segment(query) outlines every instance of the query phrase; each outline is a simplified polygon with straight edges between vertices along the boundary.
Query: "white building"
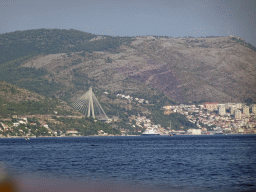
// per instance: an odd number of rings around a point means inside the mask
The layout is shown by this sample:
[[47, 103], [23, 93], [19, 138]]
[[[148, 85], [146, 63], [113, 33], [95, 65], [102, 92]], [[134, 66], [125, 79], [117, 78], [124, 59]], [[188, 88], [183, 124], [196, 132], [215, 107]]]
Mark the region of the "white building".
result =
[[236, 107], [237, 109], [241, 109], [242, 107], [242, 103], [236, 103]]
[[19, 124], [26, 124], [26, 122], [22, 120], [21, 121], [20, 119]]
[[129, 94], [128, 96], [125, 96], [125, 99], [130, 99], [130, 98]]
[[140, 100], [137, 102], [142, 103], [144, 102], [144, 99], [138, 99]]
[[20, 123], [18, 122], [17, 122], [13, 123], [14, 128], [15, 127], [18, 127]]
[[19, 118], [26, 123], [28, 123], [27, 119], [28, 118], [24, 117]]
[[230, 114], [233, 115], [234, 115], [235, 111], [235, 107], [233, 106], [231, 106], [230, 109]]
[[48, 124], [45, 124], [42, 126], [48, 129], [49, 128]]
[[244, 115], [249, 116], [249, 107], [248, 106], [244, 106], [243, 109], [243, 114], [246, 114]]
[[225, 105], [219, 105], [218, 108], [218, 114], [222, 116], [226, 114], [226, 112]]
[[191, 129], [187, 130], [187, 133], [193, 135], [201, 135], [201, 129]]
[[74, 135], [78, 134], [78, 131], [76, 130], [68, 130], [67, 129], [66, 134], [70, 134]]
[[239, 110], [235, 110], [235, 119], [241, 119], [241, 111]]

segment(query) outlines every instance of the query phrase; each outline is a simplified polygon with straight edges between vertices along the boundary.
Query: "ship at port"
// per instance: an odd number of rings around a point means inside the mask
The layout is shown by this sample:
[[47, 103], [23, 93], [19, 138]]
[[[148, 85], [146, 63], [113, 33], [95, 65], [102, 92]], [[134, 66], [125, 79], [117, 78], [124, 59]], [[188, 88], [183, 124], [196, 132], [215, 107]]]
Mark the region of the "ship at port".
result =
[[159, 136], [160, 135], [157, 129], [155, 128], [150, 128], [146, 129], [143, 133], [142, 136]]

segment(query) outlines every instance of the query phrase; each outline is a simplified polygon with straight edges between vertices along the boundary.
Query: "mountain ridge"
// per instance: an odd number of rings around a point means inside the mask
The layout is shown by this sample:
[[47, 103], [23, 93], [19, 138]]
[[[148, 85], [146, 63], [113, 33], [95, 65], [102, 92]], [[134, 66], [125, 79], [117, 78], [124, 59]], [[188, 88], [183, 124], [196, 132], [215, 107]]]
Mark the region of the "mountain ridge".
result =
[[[99, 36], [73, 30], [54, 30], [40, 29], [4, 35], [12, 39], [12, 34], [16, 34], [14, 39], [19, 39], [19, 35], [24, 38], [26, 34], [33, 33], [34, 39], [30, 37], [35, 44], [45, 45], [45, 51], [39, 52], [30, 52], [26, 55], [21, 55], [25, 58], [16, 62], [10, 58], [7, 62], [0, 63], [0, 67], [2, 68], [1, 79], [15, 84], [28, 89], [32, 89], [38, 93], [56, 97], [68, 101], [72, 101], [87, 90], [91, 86], [102, 91], [108, 91], [112, 93], [123, 92], [131, 94], [143, 94], [148, 97], [154, 97], [155, 93], [163, 93], [171, 100], [178, 103], [197, 102], [241, 102], [248, 98], [256, 102], [256, 59], [255, 48], [238, 37], [177, 38], [146, 36], [138, 37], [121, 37]], [[4, 36], [0, 35], [1, 50], [5, 50], [5, 45], [7, 45], [9, 51], [12, 44], [8, 45], [8, 39], [2, 42]], [[58, 41], [62, 47], [55, 49], [51, 48], [51, 43]], [[17, 76], [14, 81], [12, 76]], [[22, 71], [14, 73], [18, 69]], [[40, 36], [37, 39], [36, 33]], [[34, 72], [38, 77], [33, 76]], [[42, 40], [44, 36], [47, 40]], [[14, 59], [19, 60], [21, 57]]]

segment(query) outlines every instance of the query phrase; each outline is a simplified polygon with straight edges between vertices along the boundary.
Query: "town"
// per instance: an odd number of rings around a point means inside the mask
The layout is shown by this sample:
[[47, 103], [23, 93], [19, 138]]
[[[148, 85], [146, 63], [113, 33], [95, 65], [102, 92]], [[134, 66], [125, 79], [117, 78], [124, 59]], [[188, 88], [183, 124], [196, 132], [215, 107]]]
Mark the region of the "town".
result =
[[232, 134], [256, 134], [256, 106], [255, 104], [249, 107], [245, 104], [239, 103], [227, 103], [223, 104], [219, 103], [205, 103], [197, 106], [195, 105], [183, 105], [185, 104], [164, 106], [164, 114], [169, 115], [167, 114], [174, 113], [180, 113], [185, 116], [191, 122], [196, 124], [199, 130], [188, 130], [188, 134], [213, 134], [217, 133]]
[[[137, 131], [137, 135], [141, 135], [144, 131], [155, 130], [160, 135], [168, 135], [172, 134], [177, 135], [203, 135], [226, 134], [256, 134], [256, 105], [247, 106], [246, 104], [238, 103], [204, 103], [197, 105], [193, 104], [189, 105], [185, 104], [175, 105], [167, 105], [162, 107], [163, 111], [163, 115], [169, 115], [172, 113], [179, 113], [185, 116], [187, 120], [196, 125], [197, 128], [191, 128], [186, 130], [181, 126], [179, 130], [172, 129], [171, 122], [169, 127], [164, 128], [159, 124], [155, 124], [149, 117], [137, 115], [131, 115], [129, 118], [130, 125]], [[0, 137], [26, 137], [49, 136], [82, 136], [77, 130], [73, 129], [63, 131], [61, 130], [52, 130], [46, 122], [52, 122], [55, 124], [60, 124], [61, 122], [57, 121], [55, 117], [58, 117], [55, 111], [55, 116], [47, 115], [34, 115], [18, 117], [17, 115], [13, 115], [12, 118], [2, 119], [0, 123]], [[106, 133], [102, 130], [99, 130], [98, 133], [92, 136], [113, 136], [113, 135]], [[122, 136], [129, 135], [129, 129], [121, 128], [120, 132]], [[119, 94], [115, 96], [132, 101], [134, 98]], [[140, 103], [148, 104], [148, 100], [136, 98], [133, 100]], [[69, 118], [79, 119], [84, 117], [76, 116], [69, 116]], [[113, 119], [109, 119], [107, 122], [109, 123], [117, 120]]]
[[[156, 130], [162, 135], [172, 133], [181, 135], [182, 134], [196, 135], [207, 134], [213, 135], [214, 134], [256, 134], [256, 104], [249, 106], [245, 104], [239, 103], [213, 103], [205, 103], [197, 105], [194, 104], [190, 105], [183, 104], [177, 105], [171, 105], [163, 106], [164, 115], [168, 115], [172, 113], [179, 113], [183, 115], [191, 122], [197, 125], [198, 129], [191, 129], [184, 131], [182, 126], [180, 130], [175, 130], [171, 129], [171, 121], [170, 126], [165, 129], [160, 126], [162, 125], [153, 125], [150, 119], [148, 119], [144, 116], [139, 116], [137, 117], [134, 115], [129, 118], [130, 121], [135, 119], [136, 123], [136, 126], [150, 130]], [[141, 104], [143, 103], [150, 104], [147, 100], [138, 98], [134, 98], [128, 95], [120, 94], [115, 95], [120, 98], [126, 99], [129, 101], [133, 100]], [[122, 129], [123, 134], [126, 132]]]

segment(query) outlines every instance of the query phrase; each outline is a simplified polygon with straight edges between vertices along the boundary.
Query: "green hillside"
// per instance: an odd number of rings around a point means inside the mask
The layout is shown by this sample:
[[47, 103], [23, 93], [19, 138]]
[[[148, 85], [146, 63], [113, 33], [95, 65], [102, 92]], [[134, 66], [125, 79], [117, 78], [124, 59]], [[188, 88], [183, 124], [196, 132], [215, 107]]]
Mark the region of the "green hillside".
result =
[[55, 110], [59, 115], [76, 115], [80, 113], [78, 113], [64, 102], [58, 99], [40, 95], [36, 93], [27, 90], [5, 82], [0, 80], [0, 117], [9, 117], [13, 115], [36, 115], [40, 114], [45, 115], [53, 115]]
[[36, 55], [46, 54], [65, 53], [76, 51], [76, 52], [81, 51], [98, 51], [116, 49], [121, 43], [131, 41], [131, 37], [120, 37], [102, 36], [105, 37], [95, 42], [88, 41], [98, 36], [92, 34], [76, 30], [54, 29], [35, 29], [37, 30], [17, 31], [0, 35], [0, 65], [8, 62], [13, 61], [19, 58], [31, 56]]

